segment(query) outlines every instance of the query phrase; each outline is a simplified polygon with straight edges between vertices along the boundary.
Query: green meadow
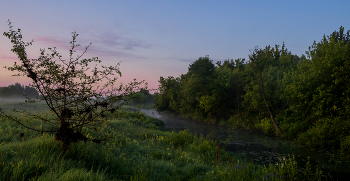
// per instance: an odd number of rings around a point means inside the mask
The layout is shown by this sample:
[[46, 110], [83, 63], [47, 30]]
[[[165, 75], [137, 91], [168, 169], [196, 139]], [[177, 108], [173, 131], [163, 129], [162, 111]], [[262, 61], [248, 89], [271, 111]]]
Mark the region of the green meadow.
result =
[[[98, 128], [109, 138], [99, 144], [89, 141], [85, 143], [82, 141], [72, 144], [65, 155], [61, 156], [62, 150], [60, 142], [55, 141], [53, 134], [36, 132], [25, 128], [10, 120], [2, 119], [0, 123], [0, 180], [45, 180], [70, 180], [74, 181], [83, 180], [147, 180], [151, 181], [156, 180], [286, 180], [326, 180], [326, 175], [316, 168], [312, 168], [307, 162], [304, 168], [299, 168], [293, 156], [282, 158], [278, 164], [270, 165], [258, 165], [241, 155], [226, 151], [218, 146], [218, 142], [209, 137], [189, 134], [188, 131], [173, 132], [165, 130], [163, 122], [145, 115], [130, 108], [125, 108], [116, 112], [107, 114], [104, 118], [105, 122]], [[50, 126], [38, 120], [30, 119], [19, 113], [13, 113], [29, 125], [34, 126], [38, 129]], [[25, 107], [29, 109], [38, 110], [50, 114], [40, 104], [33, 107]], [[98, 133], [85, 131], [85, 135], [90, 138], [99, 138]], [[6, 103], [4, 107], [14, 103]]]

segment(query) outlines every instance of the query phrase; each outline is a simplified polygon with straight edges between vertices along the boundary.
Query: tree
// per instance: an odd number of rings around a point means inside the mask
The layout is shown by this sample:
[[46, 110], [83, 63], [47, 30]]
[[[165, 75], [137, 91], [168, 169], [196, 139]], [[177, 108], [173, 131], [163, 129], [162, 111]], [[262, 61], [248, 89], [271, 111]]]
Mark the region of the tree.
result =
[[[344, 153], [350, 153], [350, 135], [350, 94], [349, 87], [350, 51], [350, 30], [344, 32], [344, 27], [340, 27], [339, 31], [335, 31], [328, 36], [324, 35], [320, 42], [314, 42], [306, 53], [308, 56], [298, 63], [297, 69], [288, 74], [283, 81], [285, 85], [285, 89], [283, 99], [290, 105], [286, 111], [293, 119], [288, 122], [298, 125], [298, 140], [300, 143], [309, 144], [322, 147], [337, 148], [341, 148]], [[303, 132], [306, 134], [299, 134]]]
[[24, 95], [30, 98], [35, 98], [39, 97], [39, 94], [35, 88], [27, 86], [25, 86], [24, 91]]
[[[51, 119], [42, 114], [35, 114], [24, 111], [22, 113], [28, 116], [37, 118], [51, 125], [55, 129], [49, 130], [39, 130], [29, 126], [24, 122], [14, 116], [1, 111], [0, 115], [21, 125], [29, 129], [41, 132], [51, 132], [55, 133], [55, 141], [62, 141], [62, 155], [65, 154], [71, 143], [90, 140], [94, 142], [99, 143], [107, 138], [102, 134], [103, 139], [89, 139], [84, 135], [84, 131], [89, 130], [95, 131], [99, 133], [96, 128], [106, 121], [100, 118], [106, 112], [113, 112], [122, 106], [129, 103], [129, 100], [133, 97], [135, 90], [138, 90], [144, 83], [144, 81], [138, 82], [135, 80], [126, 85], [115, 85], [117, 79], [121, 74], [119, 67], [119, 63], [115, 66], [96, 66], [102, 62], [96, 57], [88, 59], [81, 58], [85, 54], [91, 43], [86, 47], [82, 54], [73, 59], [74, 50], [81, 45], [75, 43], [78, 36], [77, 32], [72, 33], [71, 49], [69, 51], [69, 60], [64, 60], [55, 48], [47, 48], [52, 52], [45, 54], [45, 49], [40, 49], [41, 54], [38, 59], [27, 59], [26, 47], [32, 45], [32, 41], [26, 43], [22, 41], [22, 36], [20, 28], [16, 31], [12, 29], [11, 22], [9, 21], [9, 31], [2, 34], [10, 39], [13, 45], [12, 51], [17, 54], [21, 64], [14, 63], [13, 67], [4, 67], [11, 71], [19, 71], [13, 76], [28, 76], [33, 82], [29, 85], [36, 89], [40, 95], [39, 99], [28, 99], [24, 102], [31, 103], [42, 101], [46, 103], [54, 117]], [[91, 63], [96, 64], [93, 68], [89, 66]]]
[[[280, 135], [282, 135], [278, 126], [275, 120], [275, 117], [271, 108], [271, 104], [268, 103], [268, 98], [267, 100], [266, 92], [270, 89], [267, 89], [270, 76], [269, 77], [268, 71], [269, 67], [273, 61], [274, 55], [274, 49], [272, 49], [268, 46], [264, 49], [255, 48], [249, 56], [249, 60], [250, 60], [249, 64], [252, 69], [255, 73], [256, 74], [252, 76], [251, 86], [254, 91], [255, 88], [259, 92], [264, 104], [265, 104], [265, 107], [269, 114], [272, 122], [275, 128]], [[247, 97], [255, 92], [253, 91], [252, 90], [250, 94], [249, 91], [246, 95], [246, 98]], [[257, 104], [261, 104], [261, 101], [257, 101]]]
[[159, 84], [159, 93], [156, 93], [154, 99], [155, 107], [157, 111], [164, 111], [170, 109], [168, 110], [178, 111], [179, 107], [179, 104], [178, 95], [180, 91], [179, 89], [180, 83], [180, 78], [175, 78], [172, 76], [170, 76], [167, 78], [160, 77]]
[[8, 97], [12, 96], [11, 91], [9, 87], [0, 87], [0, 96], [3, 97]]
[[297, 69], [289, 74], [284, 81], [286, 85], [284, 99], [291, 106], [287, 109], [295, 115], [304, 120], [308, 120], [308, 125], [312, 124], [319, 119], [327, 117], [342, 117], [348, 114], [349, 106], [349, 77], [349, 71], [348, 71], [350, 59], [350, 29], [345, 34], [344, 27], [340, 27], [339, 31], [335, 31], [331, 35], [327, 36], [324, 35], [323, 39], [318, 43], [314, 42], [307, 52], [308, 58], [299, 63]]
[[206, 117], [205, 108], [202, 106], [200, 106], [200, 100], [203, 99], [209, 95], [211, 95], [211, 93], [214, 88], [213, 81], [215, 78], [215, 66], [209, 58], [208, 54], [207, 56], [203, 57], [199, 57], [199, 59], [189, 65], [188, 72], [181, 76], [180, 89], [181, 89], [180, 96], [181, 94], [180, 113], [190, 115], [197, 119], [202, 119]]
[[216, 62], [217, 66], [215, 69], [215, 76], [213, 73], [213, 80], [210, 84], [214, 87], [211, 91], [209, 95], [205, 95], [200, 97], [200, 106], [204, 109], [207, 114], [209, 118], [217, 119], [224, 118], [226, 119], [233, 115], [234, 111], [240, 112], [240, 97], [243, 93], [243, 84], [241, 76], [244, 68], [244, 59], [238, 59], [234, 60], [233, 59], [229, 60], [225, 60], [221, 66], [221, 61]]
[[142, 89], [138, 92], [136, 92], [134, 98], [130, 101], [131, 105], [149, 104], [153, 103], [153, 98], [154, 96], [148, 92], [150, 91], [146, 89]]

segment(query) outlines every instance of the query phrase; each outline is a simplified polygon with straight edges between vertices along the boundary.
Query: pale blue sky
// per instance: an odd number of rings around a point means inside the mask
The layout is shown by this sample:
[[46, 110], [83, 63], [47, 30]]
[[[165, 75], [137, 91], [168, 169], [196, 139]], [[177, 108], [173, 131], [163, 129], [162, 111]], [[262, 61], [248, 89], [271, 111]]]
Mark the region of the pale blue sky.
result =
[[[10, 0], [12, 1], [1, 1], [0, 12], [0, 32], [8, 31], [7, 21], [9, 18], [15, 28], [21, 28], [25, 41], [34, 40], [34, 44], [28, 51], [29, 58], [36, 58], [39, 54], [39, 48], [44, 48], [56, 46], [62, 55], [68, 55], [69, 42], [71, 38], [71, 32], [75, 30], [79, 33], [78, 42], [83, 46], [93, 43], [88, 52], [86, 58], [97, 56], [107, 65], [112, 65], [121, 61], [122, 82], [128, 82], [135, 78], [149, 82], [150, 88], [157, 88], [159, 77], [176, 76], [187, 72], [189, 64], [202, 56], [208, 55], [215, 61], [222, 61], [229, 58], [248, 58], [249, 50], [257, 46], [262, 47], [285, 43], [286, 47], [294, 54], [301, 56], [315, 40], [320, 41], [324, 34], [328, 35], [343, 25], [346, 30], [350, 29], [350, 0], [312, 1], [305, 0], [301, 1], [273, 1], [195, 0], [158, 0], [98, 1], [77, 0], [57, 1], [32, 0], [28, 1]], [[12, 65], [17, 57], [10, 51], [11, 47], [10, 40], [0, 35], [0, 66]], [[30, 80], [26, 78], [10, 78], [11, 73], [4, 69], [0, 70], [0, 87], [17, 82], [27, 84]]]

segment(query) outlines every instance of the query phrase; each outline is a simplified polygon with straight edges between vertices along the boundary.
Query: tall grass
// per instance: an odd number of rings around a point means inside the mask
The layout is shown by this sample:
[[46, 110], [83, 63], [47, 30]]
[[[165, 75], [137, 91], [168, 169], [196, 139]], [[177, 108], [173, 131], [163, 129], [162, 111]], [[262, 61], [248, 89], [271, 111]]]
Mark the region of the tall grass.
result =
[[[284, 159], [277, 165], [266, 166], [253, 164], [241, 156], [226, 151], [218, 147], [218, 143], [210, 138], [199, 135], [192, 135], [186, 131], [175, 132], [163, 131], [159, 120], [134, 112], [119, 111], [113, 114], [108, 114], [106, 118], [109, 122], [99, 128], [110, 138], [100, 144], [89, 142], [79, 142], [72, 145], [65, 155], [61, 158], [61, 144], [54, 140], [54, 134], [43, 134], [26, 129], [8, 120], [1, 120], [0, 125], [0, 180], [121, 180], [239, 180], [321, 180], [323, 175], [318, 169], [307, 166], [304, 170], [298, 168], [293, 157]], [[28, 122], [38, 127], [46, 126], [40, 122], [23, 117]], [[84, 131], [87, 137], [94, 138], [100, 136], [94, 132]], [[24, 137], [18, 136], [24, 132]]]

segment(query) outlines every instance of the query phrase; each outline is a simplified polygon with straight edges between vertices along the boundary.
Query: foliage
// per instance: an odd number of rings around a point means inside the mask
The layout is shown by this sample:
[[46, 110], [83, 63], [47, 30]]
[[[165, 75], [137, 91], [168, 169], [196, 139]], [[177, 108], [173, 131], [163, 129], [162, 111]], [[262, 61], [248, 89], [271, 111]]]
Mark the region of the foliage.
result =
[[273, 124], [269, 118], [265, 118], [265, 119], [260, 120], [260, 123], [258, 123], [255, 125], [258, 130], [262, 130], [265, 134], [270, 135], [275, 135], [276, 131], [276, 129], [275, 129]]
[[[134, 81], [125, 86], [122, 84], [116, 87], [117, 76], [121, 76], [119, 69], [119, 63], [115, 66], [106, 66], [96, 67], [102, 62], [96, 57], [89, 59], [81, 59], [91, 44], [86, 47], [84, 52], [75, 58], [73, 58], [76, 48], [81, 45], [75, 43], [78, 36], [77, 32], [72, 33], [71, 49], [69, 51], [69, 60], [64, 60], [55, 48], [47, 48], [52, 52], [45, 54], [45, 49], [40, 50], [41, 54], [38, 59], [27, 59], [26, 47], [32, 44], [32, 42], [26, 43], [22, 41], [22, 36], [20, 28], [16, 31], [12, 29], [11, 22], [9, 22], [9, 32], [4, 32], [4, 36], [8, 37], [13, 45], [12, 51], [17, 54], [21, 64], [14, 63], [13, 67], [5, 67], [7, 70], [20, 72], [14, 76], [28, 76], [32, 81], [31, 87], [35, 88], [40, 94], [39, 99], [29, 99], [25, 101], [31, 103], [39, 101], [43, 101], [47, 104], [54, 116], [53, 118], [49, 118], [45, 115], [26, 112], [25, 109], [22, 113], [34, 118], [39, 119], [46, 123], [51, 124], [53, 128], [47, 129], [36, 129], [28, 126], [26, 122], [23, 122], [10, 113], [1, 112], [1, 116], [16, 122], [27, 128], [42, 132], [51, 132], [55, 133], [55, 139], [62, 142], [63, 154], [66, 152], [72, 142], [92, 140], [97, 143], [99, 143], [107, 138], [100, 139], [90, 139], [84, 136], [83, 132], [87, 129], [98, 131], [100, 125], [106, 122], [100, 118], [106, 112], [113, 112], [118, 109], [123, 105], [127, 104], [134, 94], [135, 90], [138, 90], [144, 81], [138, 82]], [[93, 67], [90, 67], [91, 64], [97, 64]]]
[[347, 76], [344, 76], [343, 70], [350, 60], [350, 51], [349, 40], [350, 38], [349, 31], [344, 35], [344, 29], [342, 26], [338, 32], [334, 32], [329, 36], [324, 36], [321, 42], [313, 44], [306, 53], [310, 59], [303, 60], [298, 65], [298, 69], [290, 73], [286, 79], [286, 85], [284, 98], [290, 105], [288, 109], [295, 116], [299, 116], [307, 120], [309, 124], [314, 123], [317, 119], [329, 116], [330, 117], [344, 116], [347, 111], [346, 107], [348, 96], [347, 84], [349, 84], [346, 79]]
[[284, 76], [284, 73], [288, 72], [294, 68], [299, 61], [299, 57], [293, 55], [286, 49], [284, 43], [281, 50], [277, 44], [274, 49], [269, 46], [266, 46], [265, 49], [260, 49], [256, 47], [249, 56], [250, 61], [247, 66], [247, 70], [248, 74], [247, 79], [247, 84], [245, 88], [246, 94], [242, 97], [244, 97], [244, 107], [249, 115], [257, 115], [258, 119], [265, 119], [266, 117], [270, 117], [274, 127], [281, 136], [281, 133], [278, 126], [276, 122], [276, 115], [281, 113], [283, 110], [284, 104], [280, 97], [281, 97], [283, 90], [282, 80]]
[[[102, 128], [110, 138], [98, 145], [91, 142], [73, 144], [61, 160], [60, 156], [62, 148], [58, 142], [54, 142], [54, 134], [41, 133], [26, 129], [10, 120], [5, 120], [0, 123], [0, 180], [298, 180], [316, 180], [323, 174], [317, 169], [309, 167], [305, 171], [295, 165], [294, 157], [282, 159], [278, 165], [256, 165], [246, 160], [239, 155], [227, 152], [223, 149], [220, 150], [220, 164], [217, 165], [216, 156], [218, 148], [216, 141], [200, 136], [192, 135], [185, 131], [178, 133], [161, 131], [159, 127], [154, 127], [152, 123], [147, 123], [148, 117], [138, 113], [119, 110], [113, 113], [109, 113], [104, 119], [110, 120]], [[98, 134], [89, 130], [84, 133], [86, 137], [97, 138]], [[37, 119], [32, 122], [36, 127], [45, 126], [43, 122]], [[29, 121], [31, 120], [23, 115], [18, 115]], [[23, 137], [18, 136], [20, 132], [25, 132]]]
[[[349, 87], [348, 68], [350, 60], [350, 30], [345, 35], [343, 27], [340, 27], [339, 32], [334, 32], [328, 36], [324, 36], [322, 40], [318, 43], [314, 42], [307, 52], [308, 58], [301, 61], [298, 65], [297, 69], [288, 74], [285, 80], [285, 93], [282, 98], [287, 102], [289, 106], [285, 111], [290, 115], [298, 119], [302, 119], [306, 126], [301, 130], [306, 133], [298, 138], [299, 142], [310, 144], [320, 147], [333, 147], [340, 148], [343, 139], [350, 134], [349, 129], [349, 101]], [[345, 152], [350, 152], [350, 150], [342, 150]], [[315, 139], [315, 143], [310, 141]]]
[[141, 88], [140, 91], [136, 92], [135, 93], [133, 99], [130, 100], [130, 104], [133, 105], [142, 105], [151, 104], [153, 103], [154, 95], [150, 94], [149, 90]]
[[185, 131], [180, 131], [179, 134], [173, 134], [169, 137], [167, 141], [171, 144], [175, 146], [173, 147], [177, 147], [176, 148], [180, 146], [186, 146], [186, 144], [189, 144], [193, 142], [194, 140], [193, 136], [191, 136], [188, 132], [188, 130], [183, 130]]
[[332, 148], [339, 150], [346, 154], [350, 152], [348, 138], [349, 134], [350, 105], [350, 30], [345, 32], [344, 27], [340, 27], [339, 31], [335, 31], [328, 36], [324, 36], [320, 42], [314, 42], [305, 55], [298, 56], [293, 54], [284, 45], [267, 46], [263, 48], [256, 47], [252, 50], [248, 61], [242, 59], [219, 61], [214, 64], [207, 56], [201, 57], [190, 65], [187, 73], [177, 77], [160, 78], [159, 92], [155, 97], [155, 106], [158, 111], [171, 110], [183, 116], [212, 123], [218, 123], [228, 126], [259, 131], [271, 135], [279, 135], [283, 138], [296, 140], [300, 143], [313, 147]]
[[[215, 69], [215, 78], [212, 84], [214, 85], [215, 89], [211, 91], [211, 95], [202, 96], [200, 99], [200, 106], [204, 108], [204, 109], [207, 114], [208, 118], [220, 119], [221, 118], [228, 118], [236, 112], [240, 115], [241, 109], [241, 103], [242, 101], [241, 96], [243, 95], [244, 89], [243, 91], [244, 83], [242, 77], [242, 72], [245, 66], [244, 59], [238, 59], [234, 60], [232, 59], [230, 60], [225, 60], [222, 66], [220, 61], [216, 64], [219, 66]], [[230, 111], [227, 110], [227, 107], [234, 108]]]
[[[243, 87], [244, 83], [241, 75], [240, 74], [244, 68], [244, 59], [226, 60], [221, 66], [221, 62], [217, 63], [218, 67], [216, 67], [209, 58], [209, 56], [201, 57], [190, 65], [187, 73], [175, 78], [171, 76], [167, 78], [160, 77], [159, 93], [155, 97], [155, 106], [158, 111], [171, 110], [184, 115], [197, 119], [201, 119], [214, 120], [222, 117], [229, 118], [233, 112], [227, 111], [227, 107], [235, 107], [239, 110], [241, 110], [241, 106], [240, 102], [242, 101], [240, 97], [243, 93]], [[238, 84], [235, 88], [232, 84]]]
[[157, 111], [164, 111], [168, 109], [175, 110], [173, 111], [178, 111], [179, 109], [180, 100], [178, 100], [178, 93], [180, 84], [179, 80], [181, 79], [177, 78], [175, 80], [175, 78], [171, 76], [166, 79], [162, 77], [160, 77], [159, 83], [159, 93], [156, 93], [154, 99], [155, 106]]
[[342, 138], [341, 142], [340, 146], [341, 144], [341, 151], [344, 153], [349, 153], [350, 151], [349, 152], [350, 148], [350, 135], [347, 136]]
[[213, 77], [215, 77], [215, 66], [209, 58], [209, 55], [205, 57], [201, 57], [190, 65], [188, 69], [188, 73], [181, 75], [180, 88], [180, 92], [181, 98], [179, 112], [183, 114], [191, 113], [191, 116], [197, 119], [202, 119], [206, 117], [206, 113], [202, 106], [200, 106], [200, 100], [206, 98], [201, 98], [210, 95], [214, 87], [213, 81]]

